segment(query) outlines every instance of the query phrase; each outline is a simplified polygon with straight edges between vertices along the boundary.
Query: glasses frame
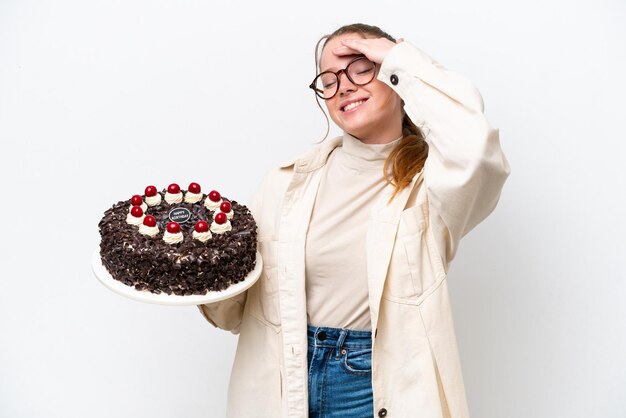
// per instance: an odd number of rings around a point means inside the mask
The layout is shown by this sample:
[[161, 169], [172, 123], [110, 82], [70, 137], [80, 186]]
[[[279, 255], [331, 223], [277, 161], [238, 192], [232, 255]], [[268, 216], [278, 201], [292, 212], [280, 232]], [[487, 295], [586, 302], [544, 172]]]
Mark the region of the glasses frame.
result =
[[[368, 59], [366, 56], [362, 55], [362, 56], [357, 57], [348, 63], [345, 68], [335, 71], [328, 70], [321, 73], [316, 76], [313, 81], [309, 86], [315, 93], [319, 97], [325, 100], [329, 100], [336, 96], [339, 91], [341, 79], [341, 74], [344, 73], [350, 82], [355, 85], [359, 86], [363, 86], [368, 84], [373, 81], [376, 76], [378, 65], [374, 62]], [[352, 63], [363, 59], [367, 60], [373, 64], [374, 68], [372, 79], [365, 83], [358, 84], [352, 79], [347, 70]], [[321, 92], [315, 87], [317, 79], [325, 74], [330, 74], [330, 73], [334, 74], [337, 78], [337, 84], [335, 93], [331, 96], [327, 98], [323, 96]]]

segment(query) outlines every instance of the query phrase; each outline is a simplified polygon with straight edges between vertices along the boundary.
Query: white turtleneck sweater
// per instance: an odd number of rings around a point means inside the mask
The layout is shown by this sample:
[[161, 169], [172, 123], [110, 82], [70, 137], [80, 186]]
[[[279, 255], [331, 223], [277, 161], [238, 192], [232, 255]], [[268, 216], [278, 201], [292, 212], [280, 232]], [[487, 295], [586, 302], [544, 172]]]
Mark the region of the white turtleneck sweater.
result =
[[307, 307], [307, 320], [310, 325], [367, 330], [371, 330], [369, 311], [366, 257], [366, 233], [370, 211], [375, 200], [386, 187], [394, 187], [386, 183], [383, 174], [384, 161], [402, 137], [386, 144], [365, 144], [344, 131], [342, 144], [329, 155], [317, 193], [306, 239], [305, 264]]

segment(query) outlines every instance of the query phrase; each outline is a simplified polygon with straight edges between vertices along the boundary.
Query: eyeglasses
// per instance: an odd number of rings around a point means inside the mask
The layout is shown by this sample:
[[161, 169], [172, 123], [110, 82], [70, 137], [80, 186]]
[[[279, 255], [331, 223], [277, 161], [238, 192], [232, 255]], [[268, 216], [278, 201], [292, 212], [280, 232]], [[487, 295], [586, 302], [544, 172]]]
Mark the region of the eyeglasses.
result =
[[345, 73], [347, 77], [354, 85], [361, 86], [366, 85], [374, 79], [376, 72], [376, 64], [368, 59], [364, 56], [360, 56], [351, 61], [345, 68], [336, 72], [330, 71], [325, 71], [317, 75], [309, 87], [314, 90], [317, 95], [324, 100], [328, 100], [335, 96], [339, 89], [340, 77], [341, 73]]

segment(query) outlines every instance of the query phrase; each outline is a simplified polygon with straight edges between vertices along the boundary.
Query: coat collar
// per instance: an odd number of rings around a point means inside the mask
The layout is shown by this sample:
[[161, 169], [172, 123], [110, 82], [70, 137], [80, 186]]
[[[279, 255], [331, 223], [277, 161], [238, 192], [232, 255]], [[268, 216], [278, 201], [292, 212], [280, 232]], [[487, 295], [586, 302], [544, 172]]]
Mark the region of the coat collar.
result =
[[322, 142], [320, 145], [304, 153], [291, 158], [280, 164], [280, 168], [287, 168], [294, 165], [294, 170], [299, 173], [311, 172], [320, 168], [325, 164], [330, 154], [336, 147], [341, 145], [343, 141], [343, 136], [338, 136], [327, 141]]
[[[279, 166], [282, 168], [287, 168], [294, 166], [294, 171], [301, 173], [311, 172], [320, 168], [325, 164], [331, 152], [337, 147], [343, 145], [347, 137], [353, 138], [354, 142], [359, 140], [344, 131], [343, 135], [338, 136], [331, 139], [320, 144], [316, 147], [306, 152], [284, 161]], [[396, 140], [397, 142], [401, 137]]]

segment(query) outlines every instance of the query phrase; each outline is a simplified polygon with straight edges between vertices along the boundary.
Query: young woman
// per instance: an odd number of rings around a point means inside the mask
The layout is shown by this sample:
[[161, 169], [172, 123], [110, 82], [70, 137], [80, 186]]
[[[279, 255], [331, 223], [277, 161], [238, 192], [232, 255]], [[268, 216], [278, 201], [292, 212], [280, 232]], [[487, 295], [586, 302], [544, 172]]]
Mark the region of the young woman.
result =
[[490, 126], [484, 115], [482, 98], [476, 87], [462, 76], [444, 67], [411, 43], [395, 39], [377, 27], [361, 24], [347, 25], [325, 36], [320, 58], [316, 49], [317, 74], [310, 86], [343, 133], [268, 172], [249, 206], [259, 226], [259, 248], [265, 264], [261, 279], [246, 292], [221, 302], [199, 306], [203, 314], [213, 325], [240, 335], [229, 387], [228, 417], [383, 417], [462, 418], [469, 417], [447, 288], [447, 271], [462, 238], [494, 210], [511, 168], [500, 147], [498, 129]]

